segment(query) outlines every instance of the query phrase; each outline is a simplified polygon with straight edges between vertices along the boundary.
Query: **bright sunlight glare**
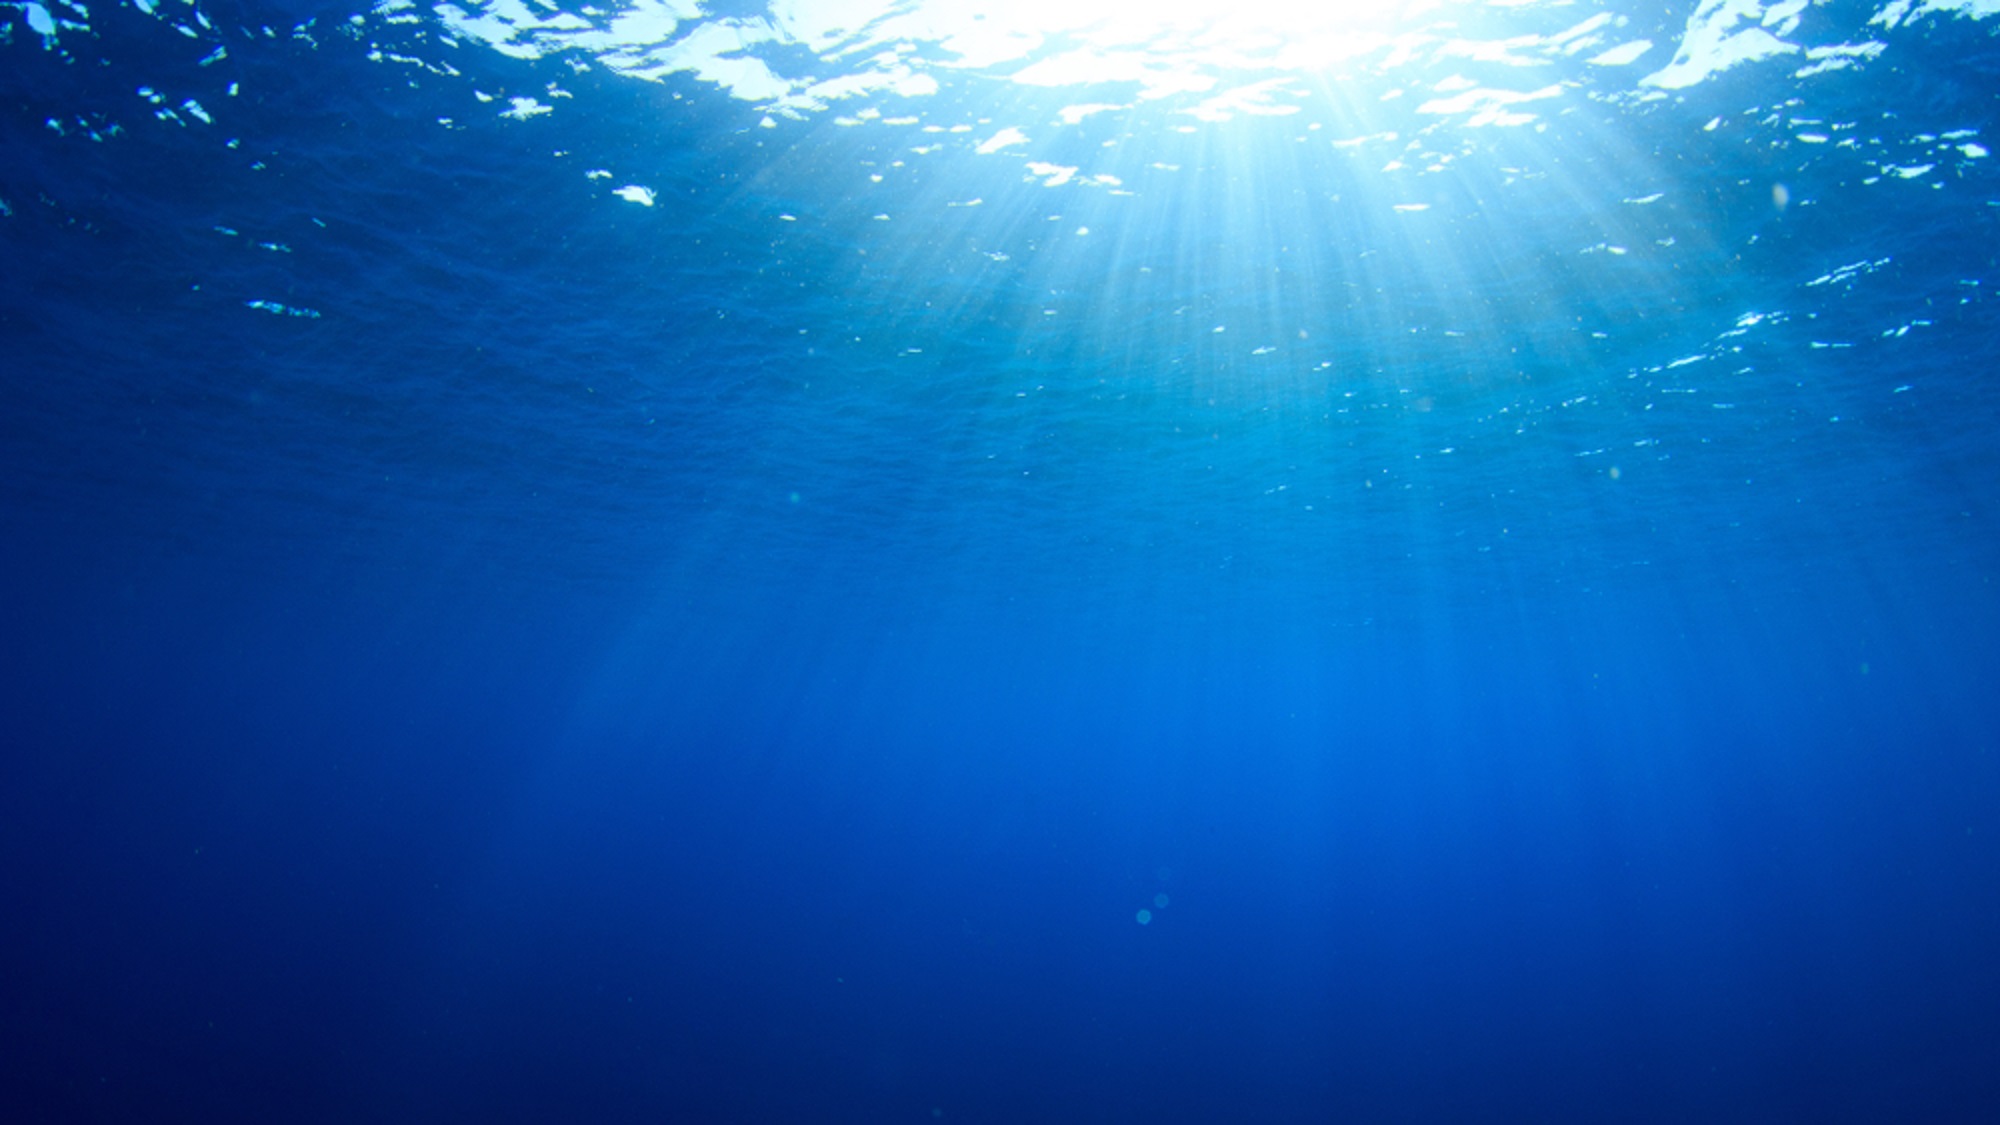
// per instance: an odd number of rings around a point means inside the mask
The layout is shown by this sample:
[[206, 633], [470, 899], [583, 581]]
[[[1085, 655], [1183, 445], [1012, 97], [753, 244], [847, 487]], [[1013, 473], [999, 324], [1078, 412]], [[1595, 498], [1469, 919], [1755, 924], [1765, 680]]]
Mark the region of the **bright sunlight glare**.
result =
[[863, 29], [862, 38], [872, 44], [888, 44], [899, 38], [938, 44], [957, 57], [952, 65], [978, 67], [1065, 45], [1137, 51], [1168, 59], [1182, 52], [1260, 57], [1293, 53], [1298, 44], [1317, 44], [1310, 54], [1327, 54], [1326, 46], [1347, 39], [1350, 54], [1451, 4], [1450, 0], [1023, 0], [999, 5], [988, 0], [923, 0], [886, 14], [872, 0], [794, 0], [773, 7], [775, 21], [809, 41]]
[[1132, 0], [1030, 0], [998, 7], [988, 4], [966, 4], [981, 11], [975, 18], [994, 19], [997, 11], [1008, 24], [1049, 31], [1094, 27], [1194, 31], [1209, 29], [1287, 34], [1391, 27], [1441, 5], [1440, 0], [1158, 0], [1149, 3]]

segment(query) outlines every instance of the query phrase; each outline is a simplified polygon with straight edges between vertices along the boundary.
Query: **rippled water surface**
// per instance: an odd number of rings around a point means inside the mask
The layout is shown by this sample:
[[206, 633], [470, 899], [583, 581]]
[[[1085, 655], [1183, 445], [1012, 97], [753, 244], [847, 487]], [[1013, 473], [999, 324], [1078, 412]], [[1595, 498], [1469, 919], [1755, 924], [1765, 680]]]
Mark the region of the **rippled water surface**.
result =
[[2000, 876], [1996, 425], [1999, 5], [1986, 0], [1228, 4], [875, 0], [211, 4], [0, 2], [0, 858], [4, 1102], [20, 1120], [1203, 1121], [1974, 1120], [2000, 1093]]

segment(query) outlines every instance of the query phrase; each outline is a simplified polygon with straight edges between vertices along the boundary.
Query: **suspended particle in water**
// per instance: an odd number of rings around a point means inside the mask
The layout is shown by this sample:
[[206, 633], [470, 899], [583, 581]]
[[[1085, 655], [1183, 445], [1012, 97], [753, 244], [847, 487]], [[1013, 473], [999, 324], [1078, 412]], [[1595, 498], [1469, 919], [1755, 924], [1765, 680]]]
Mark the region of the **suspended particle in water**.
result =
[[1146, 909], [1140, 909], [1136, 915], [1136, 922], [1140, 925], [1146, 925], [1150, 923], [1153, 916], [1151, 911]]

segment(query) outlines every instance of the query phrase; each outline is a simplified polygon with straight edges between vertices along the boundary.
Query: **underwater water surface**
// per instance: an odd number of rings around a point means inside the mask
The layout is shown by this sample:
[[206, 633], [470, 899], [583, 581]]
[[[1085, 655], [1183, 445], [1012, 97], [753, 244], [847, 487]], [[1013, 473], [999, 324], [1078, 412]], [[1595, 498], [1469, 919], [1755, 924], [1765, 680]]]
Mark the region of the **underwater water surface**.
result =
[[381, 3], [0, 2], [0, 1023], [0, 1108], [17, 1121], [1984, 1121], [2000, 1092], [2000, 592], [1997, 116], [2000, 6], [1984, 0], [1152, 5], [853, 0]]

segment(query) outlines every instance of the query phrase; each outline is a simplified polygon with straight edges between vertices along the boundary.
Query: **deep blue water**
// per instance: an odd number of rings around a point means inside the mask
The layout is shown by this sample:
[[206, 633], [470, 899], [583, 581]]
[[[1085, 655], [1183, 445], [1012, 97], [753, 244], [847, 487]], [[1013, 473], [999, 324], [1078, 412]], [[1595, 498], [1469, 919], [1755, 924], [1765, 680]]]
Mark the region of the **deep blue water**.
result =
[[[789, 81], [784, 95], [581, 42], [533, 50], [441, 7], [0, 4], [0, 835], [0, 1114], [10, 1121], [640, 1122], [1986, 1121], [2000, 1110], [2000, 391], [2000, 181], [1993, 160], [2000, 52], [1984, 5], [1677, 3], [1506, 8], [1294, 78], [1301, 91], [1203, 107], [1212, 88], [1018, 78], [1069, 40], [981, 64], [884, 22], [735, 49]], [[758, 15], [749, 4], [683, 5], [671, 42]], [[901, 68], [936, 82], [842, 96], [811, 84]]]

